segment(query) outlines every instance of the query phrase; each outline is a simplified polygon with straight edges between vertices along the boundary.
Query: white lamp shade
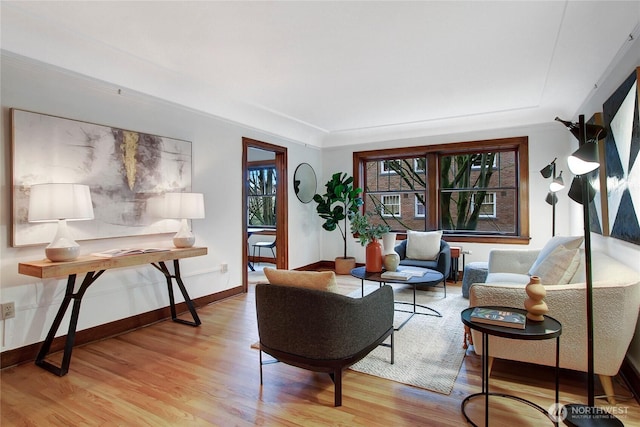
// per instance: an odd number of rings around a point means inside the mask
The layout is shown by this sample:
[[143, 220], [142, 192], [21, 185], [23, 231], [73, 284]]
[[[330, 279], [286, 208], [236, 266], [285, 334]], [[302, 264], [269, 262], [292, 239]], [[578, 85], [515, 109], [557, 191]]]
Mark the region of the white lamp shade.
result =
[[596, 143], [585, 143], [567, 159], [568, 166], [571, 172], [575, 175], [582, 175], [591, 172], [599, 167], [598, 154], [598, 147]]
[[202, 193], [165, 193], [164, 214], [164, 218], [185, 219], [199, 219], [205, 217], [204, 201]]
[[89, 186], [80, 184], [62, 183], [48, 183], [31, 185], [30, 192], [28, 222], [46, 222], [57, 221], [61, 219], [68, 220], [90, 220], [94, 218], [94, 215]]
[[561, 190], [565, 187], [564, 182], [562, 176], [562, 172], [559, 173], [561, 174], [550, 183], [549, 190], [552, 192], [557, 192]]

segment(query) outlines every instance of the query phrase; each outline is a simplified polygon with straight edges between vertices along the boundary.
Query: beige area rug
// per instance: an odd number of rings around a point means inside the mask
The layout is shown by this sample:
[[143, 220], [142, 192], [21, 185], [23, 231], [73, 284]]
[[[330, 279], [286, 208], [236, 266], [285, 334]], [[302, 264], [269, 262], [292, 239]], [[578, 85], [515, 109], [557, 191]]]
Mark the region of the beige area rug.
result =
[[[452, 390], [465, 355], [463, 344], [464, 328], [460, 318], [461, 311], [468, 307], [469, 301], [463, 298], [458, 289], [454, 289], [444, 299], [441, 287], [434, 291], [417, 291], [417, 303], [430, 307], [441, 313], [442, 317], [415, 314], [399, 331], [394, 331], [395, 360], [393, 365], [390, 364], [390, 349], [386, 347], [378, 347], [362, 360], [351, 366], [352, 370], [364, 373], [448, 395]], [[395, 285], [394, 290], [396, 301], [412, 301], [412, 288], [399, 288]], [[410, 314], [396, 311], [394, 326], [398, 327]], [[413, 309], [410, 305], [396, 304], [396, 309]], [[418, 306], [417, 312], [429, 312]], [[374, 290], [375, 286], [366, 286], [367, 290]], [[352, 293], [357, 296], [361, 295], [359, 290]]]
[[[461, 311], [469, 306], [469, 300], [462, 298], [460, 286], [448, 286], [446, 299], [441, 285], [435, 288], [416, 291], [416, 303], [430, 307], [441, 313], [442, 317], [415, 314], [399, 331], [394, 331], [395, 360], [393, 365], [390, 364], [390, 349], [386, 347], [378, 347], [362, 360], [351, 366], [352, 370], [448, 395], [452, 390], [465, 355], [463, 347], [464, 328], [460, 318]], [[350, 276], [336, 275], [340, 293], [355, 297], [361, 297], [361, 280]], [[396, 301], [413, 302], [413, 287], [408, 285], [393, 285]], [[250, 283], [266, 282], [266, 278], [259, 267], [256, 272], [250, 273]], [[398, 327], [410, 314], [396, 310], [394, 319], [394, 326]], [[396, 309], [403, 310], [412, 310], [412, 305], [396, 304]], [[376, 289], [377, 285], [370, 284], [365, 286], [365, 294]], [[431, 312], [418, 306], [417, 312]], [[259, 348], [259, 343], [255, 342], [250, 346], [255, 349]]]

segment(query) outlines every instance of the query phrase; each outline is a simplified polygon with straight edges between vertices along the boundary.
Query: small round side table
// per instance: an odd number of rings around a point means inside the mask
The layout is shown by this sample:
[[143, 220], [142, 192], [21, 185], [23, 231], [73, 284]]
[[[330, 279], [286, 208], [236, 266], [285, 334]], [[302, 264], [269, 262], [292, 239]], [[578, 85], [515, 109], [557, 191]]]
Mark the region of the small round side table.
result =
[[[482, 333], [482, 391], [468, 396], [462, 402], [461, 409], [468, 423], [477, 426], [466, 414], [465, 406], [471, 399], [482, 396], [485, 398], [485, 426], [489, 426], [489, 396], [495, 396], [507, 398], [522, 402], [536, 409], [547, 416], [557, 427], [557, 418], [542, 407], [521, 397], [500, 393], [489, 393], [489, 372], [488, 368], [489, 352], [489, 335], [510, 339], [527, 340], [537, 340], [556, 339], [555, 393], [555, 408], [558, 408], [559, 400], [559, 341], [562, 330], [561, 324], [555, 319], [545, 315], [543, 322], [534, 322], [527, 320], [524, 329], [520, 329], [475, 322], [471, 320], [471, 314], [475, 307], [469, 307], [461, 312], [461, 319], [465, 326]], [[482, 308], [526, 314], [526, 310], [517, 308], [494, 306], [483, 306]]]

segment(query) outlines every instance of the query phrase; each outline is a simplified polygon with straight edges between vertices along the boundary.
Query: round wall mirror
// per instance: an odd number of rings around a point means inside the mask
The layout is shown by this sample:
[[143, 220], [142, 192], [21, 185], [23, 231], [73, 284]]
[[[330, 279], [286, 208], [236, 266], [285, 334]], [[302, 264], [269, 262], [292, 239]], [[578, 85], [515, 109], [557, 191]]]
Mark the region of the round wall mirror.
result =
[[301, 163], [296, 169], [294, 175], [294, 180], [293, 185], [296, 196], [303, 203], [308, 203], [312, 200], [316, 190], [317, 182], [314, 170], [308, 163]]

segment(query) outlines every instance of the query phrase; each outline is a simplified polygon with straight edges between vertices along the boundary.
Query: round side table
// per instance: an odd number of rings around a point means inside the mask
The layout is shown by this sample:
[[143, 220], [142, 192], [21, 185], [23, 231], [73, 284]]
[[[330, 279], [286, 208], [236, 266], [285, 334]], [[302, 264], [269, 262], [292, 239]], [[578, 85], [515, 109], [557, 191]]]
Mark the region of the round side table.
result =
[[[470, 400], [477, 397], [485, 397], [485, 426], [489, 426], [489, 396], [495, 396], [507, 398], [522, 402], [536, 409], [547, 416], [557, 427], [557, 418], [540, 406], [530, 401], [520, 397], [501, 393], [489, 393], [489, 372], [488, 368], [489, 350], [489, 335], [510, 339], [525, 340], [537, 340], [556, 339], [555, 393], [555, 405], [557, 409], [559, 402], [559, 341], [562, 330], [560, 322], [546, 315], [541, 323], [527, 320], [524, 330], [515, 328], [475, 322], [471, 320], [471, 314], [475, 307], [471, 307], [461, 311], [461, 319], [465, 326], [482, 333], [482, 391], [468, 396], [462, 402], [461, 409], [468, 423], [477, 426], [466, 414], [465, 407]], [[482, 308], [526, 314], [526, 310], [517, 308], [494, 306], [483, 306]]]

